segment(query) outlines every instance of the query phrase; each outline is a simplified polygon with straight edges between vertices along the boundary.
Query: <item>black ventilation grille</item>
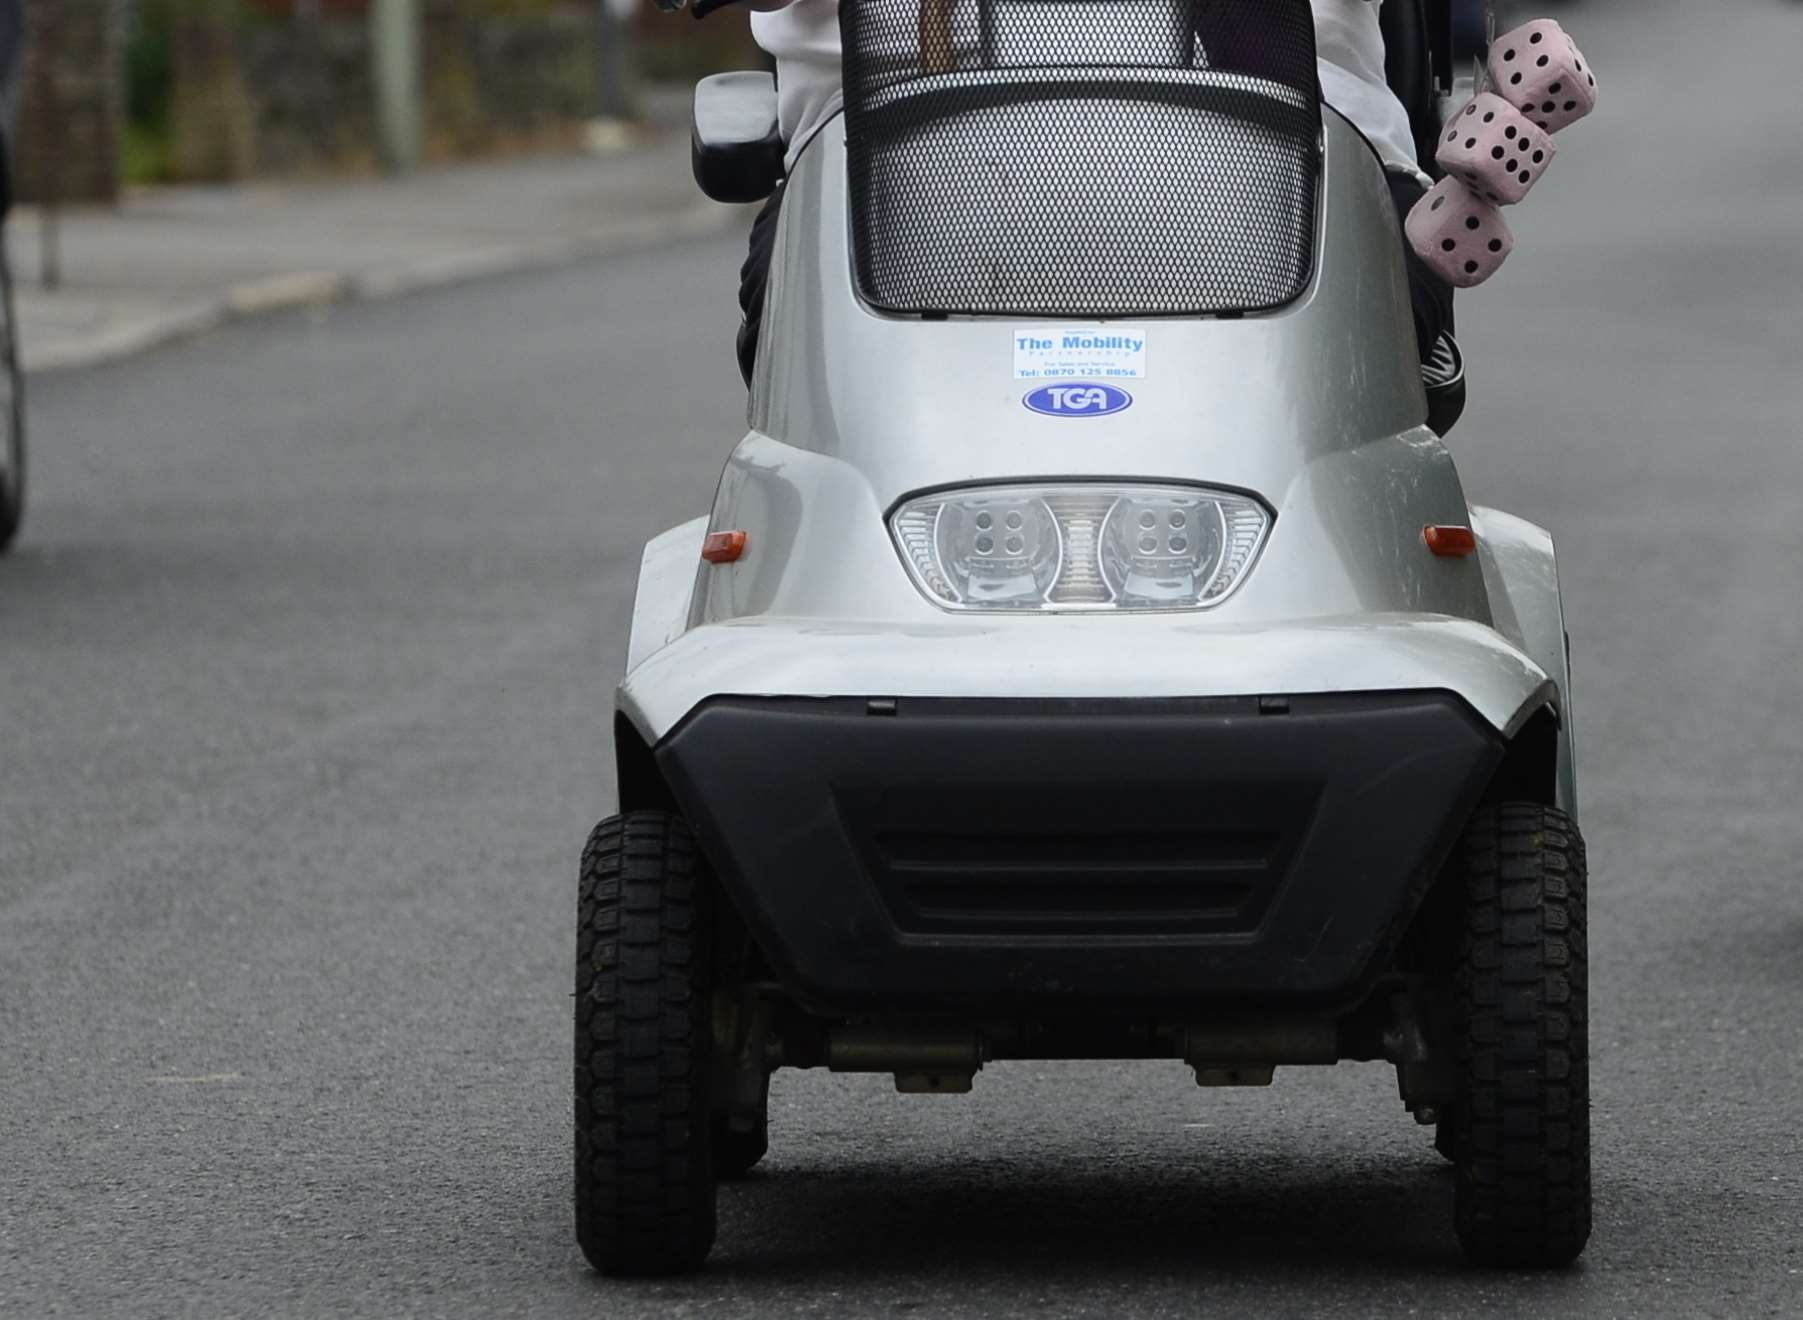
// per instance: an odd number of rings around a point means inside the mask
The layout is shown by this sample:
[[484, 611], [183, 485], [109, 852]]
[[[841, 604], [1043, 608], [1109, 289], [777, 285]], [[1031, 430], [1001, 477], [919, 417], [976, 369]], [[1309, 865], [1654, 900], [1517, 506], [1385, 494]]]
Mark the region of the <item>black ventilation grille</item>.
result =
[[840, 812], [849, 836], [861, 843], [867, 870], [903, 933], [1029, 935], [1250, 934], [1259, 928], [1313, 818], [1319, 786], [1304, 782], [1192, 794], [1168, 786], [1094, 785], [984, 786], [966, 796], [898, 788], [879, 793], [840, 793]]
[[1301, 295], [1311, 276], [1319, 166], [1320, 110], [1309, 0], [848, 0], [842, 6], [847, 130], [856, 271], [864, 299], [890, 312], [1094, 317], [1259, 311], [1283, 305]]
[[973, 928], [1052, 932], [1074, 928], [1094, 933], [1110, 930], [1240, 931], [1255, 928], [1280, 839], [1271, 833], [1220, 834], [1174, 833], [1161, 835], [1099, 834], [1080, 836], [964, 836], [940, 834], [887, 835], [877, 841], [887, 869], [914, 927], [921, 929]]

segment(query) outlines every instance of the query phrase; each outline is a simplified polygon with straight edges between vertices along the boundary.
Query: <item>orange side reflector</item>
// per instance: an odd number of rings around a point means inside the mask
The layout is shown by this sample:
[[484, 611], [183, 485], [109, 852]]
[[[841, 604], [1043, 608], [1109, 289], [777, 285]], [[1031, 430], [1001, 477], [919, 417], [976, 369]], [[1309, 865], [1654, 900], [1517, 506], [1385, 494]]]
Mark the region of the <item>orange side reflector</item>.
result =
[[1470, 527], [1431, 525], [1424, 528], [1423, 536], [1427, 546], [1434, 555], [1441, 557], [1459, 558], [1471, 556], [1477, 549], [1477, 539]]
[[740, 530], [710, 533], [704, 540], [701, 555], [704, 561], [715, 564], [724, 564], [738, 561], [744, 553], [747, 542], [747, 532]]

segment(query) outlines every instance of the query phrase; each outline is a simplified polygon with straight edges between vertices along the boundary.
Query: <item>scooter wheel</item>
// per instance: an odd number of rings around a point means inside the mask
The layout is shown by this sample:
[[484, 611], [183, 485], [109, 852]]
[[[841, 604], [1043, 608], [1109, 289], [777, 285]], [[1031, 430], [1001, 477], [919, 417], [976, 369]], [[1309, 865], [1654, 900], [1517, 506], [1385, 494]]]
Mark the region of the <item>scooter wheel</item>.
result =
[[712, 1247], [716, 1225], [709, 1082], [713, 1052], [710, 1013], [711, 927], [705, 866], [686, 825], [670, 813], [636, 812], [601, 822], [588, 840], [581, 867], [575, 985], [575, 1217], [578, 1242], [588, 1261], [603, 1274], [637, 1276], [683, 1273], [699, 1269]]
[[1462, 844], [1465, 917], [1456, 982], [1461, 1022], [1459, 1092], [1440, 1145], [1456, 1165], [1456, 1232], [1468, 1256], [1485, 1265], [1546, 1268], [1567, 1264], [1583, 1252], [1592, 1221], [1587, 1030], [1586, 853], [1576, 822], [1559, 810], [1531, 804], [1505, 804], [1476, 813]]

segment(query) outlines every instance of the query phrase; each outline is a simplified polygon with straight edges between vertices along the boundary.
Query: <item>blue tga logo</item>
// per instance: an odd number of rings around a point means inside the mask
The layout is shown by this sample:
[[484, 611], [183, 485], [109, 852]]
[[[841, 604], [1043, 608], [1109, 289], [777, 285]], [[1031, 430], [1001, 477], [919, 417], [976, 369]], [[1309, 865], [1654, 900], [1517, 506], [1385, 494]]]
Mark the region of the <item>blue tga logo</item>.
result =
[[1026, 407], [1044, 415], [1066, 417], [1099, 417], [1121, 412], [1133, 404], [1132, 396], [1125, 391], [1109, 385], [1087, 383], [1048, 385], [1030, 392], [1023, 400]]

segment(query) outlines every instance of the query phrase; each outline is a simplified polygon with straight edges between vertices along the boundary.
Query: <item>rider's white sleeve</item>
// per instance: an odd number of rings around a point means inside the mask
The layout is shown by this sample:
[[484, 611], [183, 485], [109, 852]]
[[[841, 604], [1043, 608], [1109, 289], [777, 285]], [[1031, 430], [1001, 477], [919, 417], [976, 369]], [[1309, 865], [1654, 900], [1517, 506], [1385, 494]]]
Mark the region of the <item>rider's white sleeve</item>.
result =
[[1320, 78], [1325, 101], [1352, 122], [1370, 141], [1387, 165], [1421, 174], [1406, 110], [1389, 87], [1385, 75], [1385, 49], [1375, 0], [1313, 0]]

